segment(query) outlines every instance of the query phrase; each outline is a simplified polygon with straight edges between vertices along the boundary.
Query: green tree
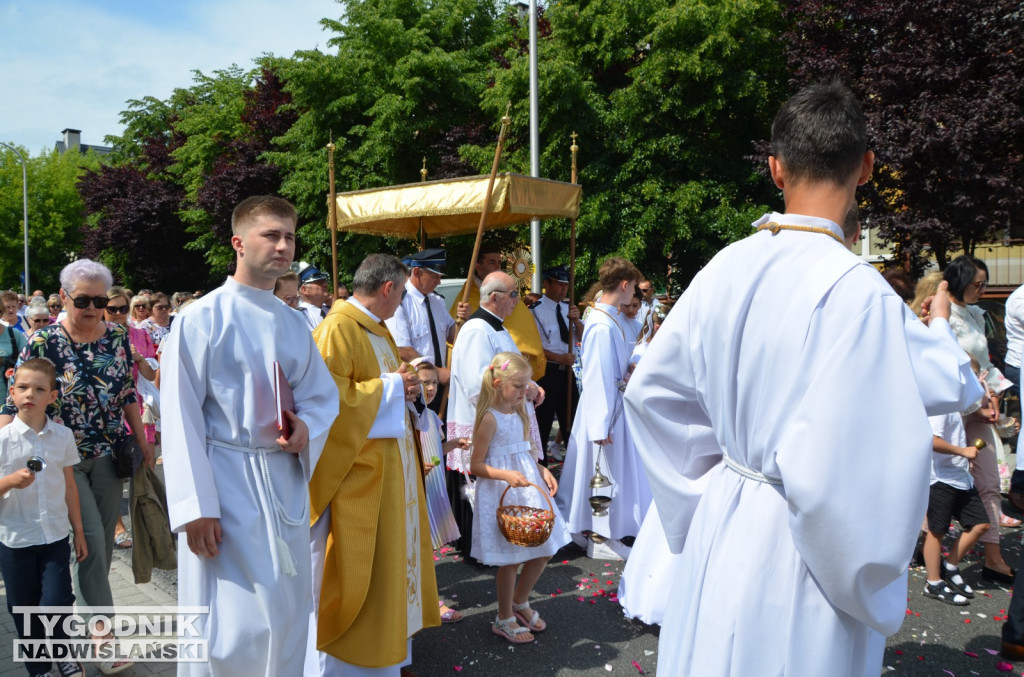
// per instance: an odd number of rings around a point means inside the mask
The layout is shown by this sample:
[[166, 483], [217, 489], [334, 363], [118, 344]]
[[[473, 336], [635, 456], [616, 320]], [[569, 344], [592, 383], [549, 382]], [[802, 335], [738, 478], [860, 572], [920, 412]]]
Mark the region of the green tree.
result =
[[[330, 265], [330, 233], [326, 227], [328, 174], [326, 145], [333, 134], [336, 147], [336, 182], [339, 192], [418, 181], [422, 158], [426, 156], [431, 178], [470, 174], [474, 171], [453, 152], [481, 127], [479, 99], [488, 83], [488, 71], [494, 62], [496, 7], [494, 0], [343, 0], [344, 21], [324, 19], [323, 26], [336, 34], [328, 43], [336, 52], [330, 55], [319, 51], [300, 52], [278, 67], [300, 118], [279, 141], [281, 151], [268, 154], [269, 159], [283, 169], [283, 192], [309, 221], [299, 231], [305, 257], [326, 270]], [[414, 248], [414, 243], [342, 234], [339, 238], [339, 269], [344, 280], [368, 252], [379, 251], [407, 252]]]
[[[62, 154], [55, 151], [32, 158], [24, 148], [19, 148], [26, 161], [28, 178], [29, 247], [30, 285], [53, 293], [59, 288], [59, 271], [77, 256], [81, 245], [80, 229], [84, 219], [84, 204], [76, 190], [76, 183], [83, 172], [100, 167], [100, 158], [91, 151], [85, 155], [74, 149]], [[0, 148], [0, 210], [0, 288], [21, 288], [20, 276], [24, 258], [22, 167], [16, 155], [10, 150]]]
[[[774, 199], [774, 190], [747, 161], [755, 140], [766, 137], [772, 116], [783, 96], [785, 69], [776, 33], [781, 21], [775, 0], [734, 0], [727, 2], [648, 0], [586, 0], [553, 3], [545, 15], [551, 26], [550, 37], [539, 44], [539, 96], [542, 176], [569, 180], [571, 131], [579, 132], [579, 180], [584, 190], [578, 226], [578, 287], [581, 291], [595, 276], [599, 261], [612, 253], [627, 256], [659, 284], [681, 287], [724, 245], [749, 233], [749, 225]], [[528, 64], [515, 43], [507, 57], [510, 67], [496, 74], [494, 87], [487, 91], [482, 103], [491, 118], [498, 116], [508, 100], [513, 102], [513, 126], [506, 166], [522, 172], [528, 168]], [[568, 224], [552, 221], [543, 224], [544, 264], [568, 261]], [[468, 148], [463, 151], [482, 167], [488, 150]]]

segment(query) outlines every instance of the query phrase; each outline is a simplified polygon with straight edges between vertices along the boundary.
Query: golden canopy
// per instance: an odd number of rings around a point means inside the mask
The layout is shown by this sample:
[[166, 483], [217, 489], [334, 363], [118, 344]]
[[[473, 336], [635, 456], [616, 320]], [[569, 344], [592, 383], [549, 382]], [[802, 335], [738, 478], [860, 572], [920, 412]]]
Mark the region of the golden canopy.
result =
[[[477, 232], [489, 177], [483, 175], [424, 182], [336, 194], [338, 231], [418, 239], [421, 227], [429, 239]], [[581, 195], [580, 185], [510, 173], [496, 174], [486, 225], [488, 229], [511, 226], [527, 222], [534, 218], [575, 218], [578, 214]]]

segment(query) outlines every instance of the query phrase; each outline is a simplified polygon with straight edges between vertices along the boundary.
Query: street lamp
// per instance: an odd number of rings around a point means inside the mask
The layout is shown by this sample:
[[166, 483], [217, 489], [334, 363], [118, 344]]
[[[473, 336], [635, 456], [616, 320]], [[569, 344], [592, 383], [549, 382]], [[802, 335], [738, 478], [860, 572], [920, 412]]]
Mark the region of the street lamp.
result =
[[4, 146], [14, 152], [21, 163], [23, 172], [23, 214], [24, 236], [24, 296], [29, 299], [29, 241], [28, 218], [27, 179], [27, 167], [25, 159], [18, 149], [4, 142], [0, 142], [0, 146]]
[[[535, 178], [539, 178], [539, 130], [538, 76], [537, 55], [537, 9], [536, 0], [517, 0], [514, 4], [522, 17], [528, 6], [529, 38], [529, 84], [530, 122], [530, 175]], [[532, 256], [535, 263], [531, 289], [539, 294], [542, 284], [541, 231], [539, 219], [531, 219], [531, 246]]]

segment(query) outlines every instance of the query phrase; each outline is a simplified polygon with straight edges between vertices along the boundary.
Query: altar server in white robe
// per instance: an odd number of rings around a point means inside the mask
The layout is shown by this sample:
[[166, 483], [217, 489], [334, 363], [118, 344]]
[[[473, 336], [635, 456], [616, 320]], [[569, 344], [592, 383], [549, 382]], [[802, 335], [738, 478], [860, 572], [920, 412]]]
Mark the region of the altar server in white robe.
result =
[[[209, 607], [209, 616], [200, 616], [196, 629], [209, 643], [209, 663], [179, 662], [178, 675], [252, 676], [301, 675], [313, 611], [311, 575], [308, 482], [339, 406], [337, 390], [301, 316], [273, 296], [274, 281], [286, 271], [294, 253], [295, 210], [287, 201], [267, 195], [244, 199], [233, 212], [231, 242], [236, 252], [237, 270], [221, 287], [182, 310], [162, 346], [161, 383], [164, 464], [171, 528], [178, 533], [179, 605]], [[277, 428], [274, 379], [275, 361], [279, 362], [294, 396], [295, 412], [286, 412], [291, 434], [286, 439]]]
[[857, 235], [839, 228], [854, 201], [856, 187], [868, 179], [874, 159], [866, 144], [866, 124], [858, 101], [844, 86], [835, 82], [807, 87], [784, 104], [772, 127], [771, 175], [784, 194], [786, 214], [772, 213], [754, 224], [760, 231], [722, 251], [700, 272], [667, 319], [632, 378], [626, 392], [627, 415], [651, 482], [670, 548], [681, 554], [660, 636], [658, 675], [871, 676], [880, 674], [885, 637], [897, 631], [905, 615], [908, 565], [927, 502], [931, 437], [926, 415], [959, 411], [982, 395], [964, 354], [955, 344], [947, 323], [949, 304], [944, 291], [935, 294], [930, 328], [918, 321], [872, 266], [846, 250]]
[[[600, 266], [601, 301], [594, 305], [584, 327], [581, 359], [583, 372], [581, 398], [562, 472], [562, 484], [556, 500], [571, 532], [593, 531], [607, 538], [636, 537], [652, 498], [649, 484], [636, 452], [631, 431], [623, 414], [621, 385], [628, 379], [635, 334], [625, 327], [632, 321], [620, 311], [620, 305], [634, 300], [634, 286], [642, 277], [638, 269], [626, 259], [612, 257]], [[597, 494], [612, 496], [607, 523], [594, 520], [589, 498]], [[599, 449], [601, 472], [611, 480], [613, 486], [596, 492], [590, 486]]]

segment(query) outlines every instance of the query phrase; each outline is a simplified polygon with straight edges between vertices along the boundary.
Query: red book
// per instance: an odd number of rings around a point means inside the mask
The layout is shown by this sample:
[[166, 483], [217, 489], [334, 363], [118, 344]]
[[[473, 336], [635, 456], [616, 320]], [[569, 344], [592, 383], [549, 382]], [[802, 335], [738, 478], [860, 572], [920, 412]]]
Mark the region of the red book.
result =
[[276, 406], [276, 419], [277, 427], [283, 438], [288, 439], [291, 434], [291, 430], [290, 425], [284, 413], [286, 411], [295, 412], [295, 405], [293, 393], [279, 362], [275, 360], [274, 365], [274, 386]]

